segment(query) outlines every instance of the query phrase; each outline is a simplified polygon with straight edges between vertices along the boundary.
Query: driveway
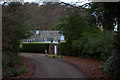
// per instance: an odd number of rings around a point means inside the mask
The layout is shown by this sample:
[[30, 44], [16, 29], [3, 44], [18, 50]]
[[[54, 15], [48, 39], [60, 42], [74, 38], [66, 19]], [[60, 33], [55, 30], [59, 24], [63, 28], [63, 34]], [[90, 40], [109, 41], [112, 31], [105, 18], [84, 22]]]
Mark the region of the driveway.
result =
[[43, 56], [37, 55], [24, 54], [20, 54], [20, 56], [26, 57], [30, 59], [35, 65], [36, 70], [35, 68], [35, 75], [34, 73], [33, 78], [90, 78], [86, 75], [81, 71], [74, 66], [71, 65], [67, 63], [63, 62], [60, 61], [55, 59], [49, 58]]

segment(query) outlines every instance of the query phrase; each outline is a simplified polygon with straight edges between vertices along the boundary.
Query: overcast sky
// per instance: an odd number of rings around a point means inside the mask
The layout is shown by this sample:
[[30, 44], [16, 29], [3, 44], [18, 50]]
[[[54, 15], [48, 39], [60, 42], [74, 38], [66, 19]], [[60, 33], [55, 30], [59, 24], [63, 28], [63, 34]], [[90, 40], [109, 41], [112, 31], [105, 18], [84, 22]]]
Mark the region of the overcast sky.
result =
[[75, 2], [79, 2], [76, 4], [82, 5], [86, 3], [88, 3], [92, 0], [24, 0], [24, 2], [41, 2], [39, 1], [43, 2], [41, 1], [50, 2], [48, 1], [55, 2], [62, 2], [69, 3], [73, 2], [74, 5]]
[[[11, 1], [20, 2], [21, 1], [28, 2], [32, 3], [30, 2], [44, 2], [42, 1], [47, 2], [60, 2], [71, 3], [72, 1], [72, 4], [76, 4], [74, 3], [77, 2], [76, 5], [83, 5], [83, 4], [91, 2], [93, 0], [0, 0], [0, 4], [3, 4], [1, 3], [8, 1], [6, 2]], [[38, 3], [41, 5], [43, 3]]]

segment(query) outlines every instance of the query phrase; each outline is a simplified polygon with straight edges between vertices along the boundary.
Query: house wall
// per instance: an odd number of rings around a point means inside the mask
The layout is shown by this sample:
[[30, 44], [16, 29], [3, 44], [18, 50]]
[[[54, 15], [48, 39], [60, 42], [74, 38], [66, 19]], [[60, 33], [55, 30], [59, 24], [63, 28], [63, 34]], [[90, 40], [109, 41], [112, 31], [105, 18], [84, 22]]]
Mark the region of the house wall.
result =
[[[51, 31], [43, 30], [39, 30], [39, 34], [36, 34], [36, 33], [28, 39], [25, 39], [24, 42], [41, 42], [48, 41], [48, 37], [50, 41], [52, 40], [49, 38], [52, 38], [54, 42], [55, 41], [61, 40], [61, 36], [59, 32], [60, 31]], [[37, 31], [38, 31], [38, 30], [37, 29]], [[62, 39], [62, 41], [63, 41], [63, 40]]]
[[53, 41], [57, 41], [60, 40], [60, 36], [59, 31], [40, 31], [40, 41], [45, 41], [43, 40], [47, 41], [47, 38], [53, 38]]

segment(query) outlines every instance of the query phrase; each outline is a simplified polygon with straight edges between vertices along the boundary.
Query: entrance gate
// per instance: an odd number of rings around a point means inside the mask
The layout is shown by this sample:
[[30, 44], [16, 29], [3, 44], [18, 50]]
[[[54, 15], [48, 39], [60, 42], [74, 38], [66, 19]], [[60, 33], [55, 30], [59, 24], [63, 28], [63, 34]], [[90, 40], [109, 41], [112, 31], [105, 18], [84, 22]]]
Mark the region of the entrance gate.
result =
[[54, 55], [58, 54], [58, 45], [56, 45], [50, 44], [49, 47], [49, 54], [56, 54]]

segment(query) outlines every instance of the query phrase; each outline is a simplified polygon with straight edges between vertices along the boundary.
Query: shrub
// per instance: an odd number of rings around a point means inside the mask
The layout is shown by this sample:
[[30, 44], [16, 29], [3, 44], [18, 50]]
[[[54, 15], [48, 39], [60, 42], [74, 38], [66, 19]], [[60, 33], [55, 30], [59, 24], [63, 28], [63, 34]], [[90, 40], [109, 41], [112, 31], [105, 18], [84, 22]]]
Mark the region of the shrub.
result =
[[79, 40], [74, 40], [72, 44], [72, 48], [74, 52], [77, 56], [83, 56], [82, 52], [83, 54], [83, 51], [85, 42], [86, 44], [87, 38], [86, 37], [82, 37], [84, 38], [80, 38]]
[[113, 52], [112, 56], [109, 57], [106, 61], [102, 67], [105, 73], [106, 72], [109, 76], [113, 76], [116, 77], [120, 75], [120, 52]]
[[51, 44], [47, 43], [48, 44], [42, 43], [26, 43], [22, 44], [22, 47], [21, 52], [25, 52], [36, 53], [45, 53], [45, 50], [49, 51], [49, 45]]
[[66, 52], [65, 43], [60, 43], [60, 53], [63, 55], [67, 55], [65, 54]]
[[25, 68], [23, 67], [19, 69], [12, 69], [11, 72], [10, 76], [17, 76], [20, 75], [18, 76], [22, 75], [27, 72]]
[[69, 42], [65, 43], [67, 42], [63, 43], [60, 43], [60, 52], [62, 55], [75, 56], [77, 55], [73, 53], [72, 44], [73, 43], [67, 43]]
[[113, 47], [113, 43], [114, 39], [112, 34], [110, 32], [106, 32], [104, 33], [97, 35], [99, 36], [93, 37], [88, 37], [88, 39], [85, 45], [84, 46], [84, 51], [83, 49], [84, 55], [86, 55], [87, 57], [91, 57], [96, 58], [102, 60], [104, 60], [108, 58], [111, 54], [112, 49]]
[[115, 35], [114, 47], [112, 53], [112, 54], [106, 61], [102, 66], [103, 69], [108, 75], [116, 77], [120, 77], [119, 74], [120, 76], [120, 33], [119, 35]]
[[14, 70], [14, 67], [15, 69], [17, 64], [18, 64], [22, 66], [24, 65], [21, 63], [24, 63], [20, 61], [20, 57], [18, 56], [16, 52], [12, 52], [6, 51], [7, 52], [3, 52], [2, 59], [2, 74], [3, 78], [5, 76], [11, 76], [12, 72], [11, 74], [12, 70]]
[[76, 54], [78, 56], [88, 57], [95, 58], [100, 60], [104, 60], [108, 59], [111, 55], [111, 54], [113, 47], [113, 43], [114, 39], [113, 34], [107, 31], [105, 32], [104, 33], [95, 28], [91, 28], [91, 29], [95, 29], [89, 32], [84, 31], [81, 35], [83, 36], [78, 39], [73, 41], [72, 46], [72, 47], [74, 54]]

